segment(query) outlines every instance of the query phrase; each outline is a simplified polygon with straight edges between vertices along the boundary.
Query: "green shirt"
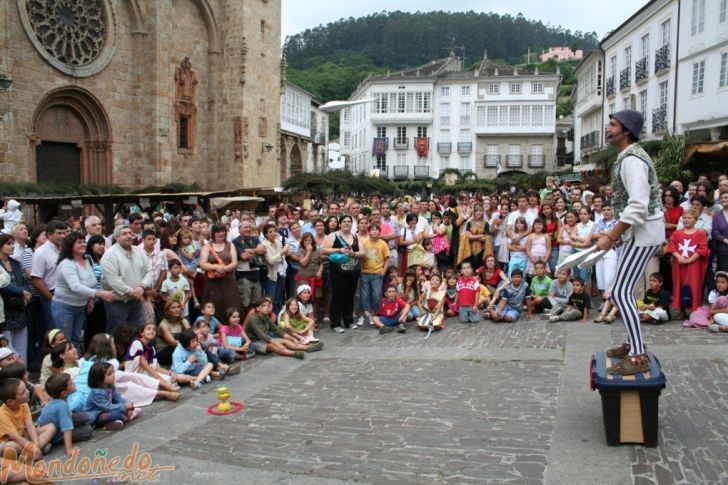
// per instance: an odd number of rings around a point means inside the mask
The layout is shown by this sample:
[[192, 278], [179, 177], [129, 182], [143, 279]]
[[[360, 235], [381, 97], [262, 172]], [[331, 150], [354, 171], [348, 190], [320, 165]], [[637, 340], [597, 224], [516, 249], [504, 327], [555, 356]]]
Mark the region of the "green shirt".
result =
[[533, 277], [530, 284], [531, 293], [536, 296], [543, 297], [548, 296], [549, 291], [552, 280], [549, 276], [545, 275], [540, 278], [536, 276]]

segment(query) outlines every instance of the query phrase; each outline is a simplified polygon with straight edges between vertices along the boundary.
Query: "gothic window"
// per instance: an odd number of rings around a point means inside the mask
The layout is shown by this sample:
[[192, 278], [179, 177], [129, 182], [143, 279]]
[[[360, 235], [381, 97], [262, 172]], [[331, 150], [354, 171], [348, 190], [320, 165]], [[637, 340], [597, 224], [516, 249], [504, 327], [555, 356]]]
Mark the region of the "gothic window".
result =
[[185, 57], [175, 72], [176, 91], [175, 100], [175, 105], [177, 129], [177, 145], [179, 151], [184, 151], [193, 150], [195, 145], [196, 105], [196, 87], [197, 83], [196, 76], [191, 67], [191, 63], [189, 58]]

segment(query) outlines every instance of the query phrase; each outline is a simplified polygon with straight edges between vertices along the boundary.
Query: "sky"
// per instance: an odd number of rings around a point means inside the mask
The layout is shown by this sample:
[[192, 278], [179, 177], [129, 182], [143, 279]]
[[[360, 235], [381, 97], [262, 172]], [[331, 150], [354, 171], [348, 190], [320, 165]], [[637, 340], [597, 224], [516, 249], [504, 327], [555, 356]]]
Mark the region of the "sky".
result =
[[464, 0], [371, 0], [356, 2], [337, 0], [282, 0], [282, 43], [288, 35], [344, 18], [365, 16], [372, 13], [384, 11], [435, 11], [439, 10], [489, 12], [516, 15], [520, 12], [528, 19], [541, 20], [544, 24], [559, 25], [573, 32], [579, 30], [585, 32], [596, 31], [599, 39], [618, 26], [648, 2], [648, 0], [599, 0], [595, 1], [583, 0]]

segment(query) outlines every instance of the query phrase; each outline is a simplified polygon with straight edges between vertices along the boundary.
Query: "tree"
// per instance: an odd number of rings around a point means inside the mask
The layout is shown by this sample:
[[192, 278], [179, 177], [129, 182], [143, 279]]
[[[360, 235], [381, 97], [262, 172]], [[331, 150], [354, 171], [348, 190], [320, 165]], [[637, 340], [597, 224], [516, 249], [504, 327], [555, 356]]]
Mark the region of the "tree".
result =
[[685, 148], [685, 135], [678, 135], [674, 136], [667, 132], [664, 136], [661, 148], [654, 161], [658, 177], [661, 183], [667, 185], [674, 180], [679, 180], [685, 184], [693, 180], [692, 173], [683, 167], [683, 159]]

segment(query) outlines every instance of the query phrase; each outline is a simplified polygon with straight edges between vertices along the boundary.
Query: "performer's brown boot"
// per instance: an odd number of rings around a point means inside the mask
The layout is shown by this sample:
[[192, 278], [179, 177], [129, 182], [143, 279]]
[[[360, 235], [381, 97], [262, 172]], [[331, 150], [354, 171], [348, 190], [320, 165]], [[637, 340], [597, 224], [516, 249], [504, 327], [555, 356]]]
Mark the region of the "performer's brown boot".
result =
[[630, 350], [630, 343], [624, 343], [619, 346], [611, 348], [606, 351], [606, 356], [610, 358], [622, 358], [628, 355]]
[[649, 371], [649, 359], [647, 354], [641, 354], [637, 355], [624, 357], [615, 365], [607, 369], [609, 374], [632, 375], [638, 373], [643, 373]]

